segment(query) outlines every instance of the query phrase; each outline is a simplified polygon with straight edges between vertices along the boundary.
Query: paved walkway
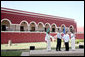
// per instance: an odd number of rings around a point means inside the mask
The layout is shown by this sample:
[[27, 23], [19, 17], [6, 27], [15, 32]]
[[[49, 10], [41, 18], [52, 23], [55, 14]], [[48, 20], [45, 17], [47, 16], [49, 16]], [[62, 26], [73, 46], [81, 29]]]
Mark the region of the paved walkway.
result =
[[22, 52], [21, 56], [84, 56], [84, 49], [77, 49], [74, 51], [71, 50], [67, 51], [63, 51], [65, 50], [60, 51], [50, 50], [52, 51], [42, 50], [30, 50], [30, 52]]
[[29, 52], [22, 52], [21, 56], [29, 56]]

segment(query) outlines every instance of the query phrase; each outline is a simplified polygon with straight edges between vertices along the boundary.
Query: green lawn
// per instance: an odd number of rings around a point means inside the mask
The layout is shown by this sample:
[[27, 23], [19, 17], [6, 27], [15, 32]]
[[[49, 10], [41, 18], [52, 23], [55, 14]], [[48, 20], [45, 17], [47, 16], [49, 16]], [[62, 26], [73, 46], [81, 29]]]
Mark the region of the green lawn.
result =
[[20, 56], [22, 52], [20, 51], [1, 51], [1, 56]]
[[[1, 44], [1, 50], [14, 49], [29, 49], [31, 45], [32, 46], [35, 46], [35, 48], [46, 48], [46, 44], [47, 46], [46, 42], [34, 42], [32, 43], [12, 43], [12, 46], [8, 46], [8, 44]], [[77, 47], [81, 41], [82, 44], [83, 42], [84, 44], [84, 40], [82, 39], [76, 39], [75, 41]], [[56, 47], [57, 41], [53, 42], [51, 42], [51, 47], [54, 47], [52, 48]], [[63, 40], [62, 42], [61, 45], [62, 43], [61, 47], [65, 47], [64, 44]], [[71, 39], [69, 42], [69, 47], [71, 47]]]

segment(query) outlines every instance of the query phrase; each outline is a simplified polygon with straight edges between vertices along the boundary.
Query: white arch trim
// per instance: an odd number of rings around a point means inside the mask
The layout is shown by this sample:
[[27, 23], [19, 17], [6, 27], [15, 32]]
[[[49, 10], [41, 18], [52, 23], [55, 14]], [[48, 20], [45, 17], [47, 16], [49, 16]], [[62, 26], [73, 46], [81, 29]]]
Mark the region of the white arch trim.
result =
[[70, 25], [69, 28], [72, 26], [73, 30], [74, 28], [74, 26], [73, 25]]
[[66, 28], [66, 25], [64, 24], [61, 24], [61, 26], [64, 25]]
[[48, 24], [51, 29], [51, 25], [48, 23], [45, 23], [45, 27], [46, 25], [47, 24]]
[[51, 23], [51, 28], [54, 24], [57, 29], [57, 26], [54, 22], [52, 25]]
[[1, 20], [1, 22], [5, 20], [7, 20], [10, 24], [11, 25], [12, 24], [10, 20], [6, 18], [5, 18]]
[[25, 20], [24, 20], [20, 22], [20, 25], [24, 22], [28, 23], [27, 24], [27, 26], [29, 26], [28, 22]]
[[9, 19], [5, 18], [1, 20], [1, 22], [5, 20], [9, 21], [10, 25], [21, 25], [19, 24], [13, 24]]
[[43, 26], [44, 27], [46, 26], [42, 23], [44, 22], [39, 22], [38, 25], [41, 23]]
[[36, 28], [37, 26], [37, 25], [35, 21], [31, 21], [30, 24], [33, 23], [35, 23]]

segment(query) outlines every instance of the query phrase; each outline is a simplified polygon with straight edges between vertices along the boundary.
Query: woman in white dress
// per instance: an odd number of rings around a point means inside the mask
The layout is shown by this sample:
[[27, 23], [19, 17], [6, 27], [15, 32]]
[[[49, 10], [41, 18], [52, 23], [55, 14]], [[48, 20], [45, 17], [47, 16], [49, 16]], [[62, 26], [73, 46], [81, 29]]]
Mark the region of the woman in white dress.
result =
[[51, 39], [50, 38], [54, 39], [54, 37], [50, 35], [50, 30], [48, 28], [45, 38], [46, 43], [47, 41], [47, 51], [51, 51]]
[[75, 35], [73, 31], [71, 31], [71, 46], [72, 50], [75, 50]]

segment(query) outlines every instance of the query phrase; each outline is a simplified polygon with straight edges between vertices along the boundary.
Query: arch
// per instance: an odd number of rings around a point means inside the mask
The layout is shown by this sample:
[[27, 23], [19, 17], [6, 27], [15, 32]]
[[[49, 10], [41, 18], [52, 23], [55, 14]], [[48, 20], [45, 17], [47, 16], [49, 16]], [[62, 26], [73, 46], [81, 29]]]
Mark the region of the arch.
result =
[[4, 31], [10, 31], [10, 29], [11, 21], [8, 19], [2, 19], [1, 22], [1, 30]]
[[55, 25], [57, 29], [57, 25], [54, 23], [52, 24], [51, 25], [52, 28], [52, 25]]
[[44, 22], [39, 22], [38, 25], [41, 23], [43, 26], [44, 27], [46, 26], [42, 23]]
[[55, 23], [54, 22], [51, 26], [51, 32], [56, 32], [56, 29], [57, 27]]
[[72, 25], [70, 25], [69, 28], [70, 32], [74, 30], [74, 26]]
[[69, 27], [66, 27], [66, 31], [70, 32]]
[[38, 30], [42, 32], [44, 31], [44, 29], [45, 25], [41, 22], [39, 22], [38, 25]]
[[12, 24], [10, 20], [6, 18], [5, 18], [1, 20], [1, 22], [5, 20], [9, 21], [10, 24]]
[[20, 22], [20, 31], [28, 31], [28, 22], [24, 20]]
[[63, 26], [67, 27], [65, 25], [65, 24], [60, 25]]
[[26, 22], [27, 24], [28, 25], [29, 25], [27, 21], [25, 20], [24, 20], [20, 22], [20, 26], [22, 22]]
[[33, 23], [35, 24], [36, 27], [37, 25], [35, 21], [31, 21], [30, 24]]
[[74, 30], [74, 26], [72, 25], [70, 25], [69, 28], [72, 27]]
[[47, 29], [52, 27], [51, 26], [49, 23], [45, 23], [45, 33]]
[[37, 30], [37, 26], [36, 22], [32, 21], [31, 23], [30, 21], [30, 31], [33, 31]]
[[51, 28], [51, 25], [48, 23], [45, 23], [45, 25], [46, 27], [46, 24], [50, 26], [48, 27]]
[[[66, 28], [65, 24], [62, 24], [61, 27], [61, 32], [63, 32], [64, 26]], [[65, 30], [66, 32], [66, 29]]]

